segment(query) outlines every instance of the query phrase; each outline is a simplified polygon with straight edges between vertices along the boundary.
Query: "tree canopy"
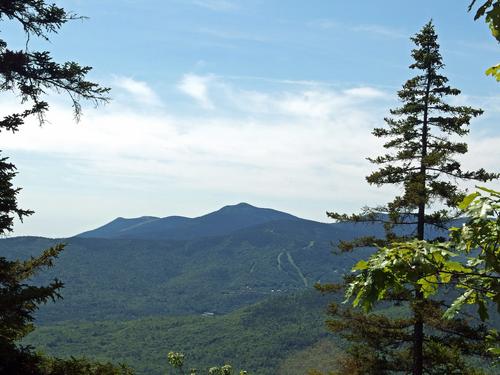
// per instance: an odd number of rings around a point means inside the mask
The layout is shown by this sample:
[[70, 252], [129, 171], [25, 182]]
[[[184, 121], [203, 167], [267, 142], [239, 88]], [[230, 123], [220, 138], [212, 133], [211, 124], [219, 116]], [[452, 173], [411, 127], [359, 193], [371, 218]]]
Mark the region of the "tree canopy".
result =
[[8, 20], [19, 23], [26, 34], [26, 46], [24, 50], [12, 50], [6, 40], [0, 38], [0, 90], [13, 92], [26, 107], [22, 112], [9, 114], [0, 120], [0, 130], [16, 132], [28, 116], [36, 115], [42, 123], [44, 116], [49, 107], [46, 97], [49, 91], [62, 92], [66, 94], [71, 98], [75, 116], [78, 120], [81, 114], [81, 100], [89, 100], [97, 104], [108, 100], [107, 94], [110, 90], [85, 79], [92, 68], [88, 66], [81, 66], [77, 62], [69, 61], [62, 63], [54, 62], [49, 51], [31, 51], [29, 41], [34, 37], [49, 40], [51, 34], [56, 33], [67, 22], [80, 17], [44, 0], [0, 1], [0, 21]]
[[[87, 80], [86, 75], [92, 68], [73, 62], [56, 63], [48, 51], [31, 51], [29, 42], [32, 36], [48, 40], [51, 33], [55, 33], [68, 21], [78, 17], [53, 4], [49, 4], [44, 0], [2, 1], [0, 3], [0, 21], [10, 21], [20, 23], [26, 35], [26, 42], [24, 50], [12, 50], [5, 39], [0, 39], [0, 92], [9, 92], [18, 97], [25, 109], [20, 112], [8, 114], [0, 120], [0, 131], [17, 132], [28, 116], [37, 116], [41, 124], [49, 107], [46, 98], [51, 91], [63, 92], [71, 98], [75, 116], [78, 120], [81, 113], [80, 100], [90, 100], [97, 104], [108, 100], [106, 95], [109, 89]], [[101, 365], [94, 365], [82, 360], [73, 363], [55, 359], [45, 359], [32, 352], [31, 348], [20, 346], [16, 343], [33, 329], [34, 313], [40, 304], [60, 298], [59, 292], [63, 285], [58, 279], [45, 286], [36, 286], [29, 283], [30, 279], [45, 268], [50, 267], [65, 246], [60, 244], [43, 251], [41, 255], [24, 261], [7, 259], [0, 256], [0, 374], [90, 374], [92, 369], [102, 374], [119, 374], [113, 366]], [[5, 157], [0, 157], [0, 236], [12, 232], [15, 216], [21, 220], [34, 212], [18, 207], [18, 196], [20, 189], [14, 186], [12, 181], [16, 174], [16, 167]]]
[[[367, 312], [371, 311], [376, 303], [385, 300], [392, 295], [405, 295], [409, 288], [421, 290], [425, 299], [435, 296], [446, 288], [454, 287], [458, 295], [444, 313], [444, 318], [453, 319], [466, 304], [475, 304], [477, 308], [477, 315], [483, 321], [489, 320], [488, 306], [495, 305], [496, 313], [500, 312], [500, 193], [490, 189], [480, 188], [481, 192], [476, 192], [466, 197], [459, 206], [469, 220], [460, 228], [450, 228], [450, 241], [441, 243], [416, 240], [409, 242], [397, 242], [381, 248], [367, 260], [359, 261], [352, 270], [357, 275], [349, 282], [346, 297], [355, 307], [359, 305]], [[496, 331], [492, 331], [490, 338], [493, 342], [489, 352], [500, 357], [500, 339]]]
[[[400, 186], [403, 192], [385, 206], [366, 210], [360, 215], [329, 213], [330, 217], [339, 220], [370, 221], [384, 221], [386, 229], [386, 239], [362, 238], [352, 243], [345, 243], [341, 246], [348, 251], [355, 246], [385, 245], [383, 259], [378, 258], [379, 252], [367, 261], [359, 262], [354, 269], [364, 275], [370, 270], [365, 279], [356, 278], [348, 284], [347, 298], [353, 297], [355, 306], [362, 304], [368, 312], [374, 301], [383, 300], [408, 306], [410, 318], [393, 319], [347, 311], [333, 307], [331, 312], [341, 318], [329, 325], [336, 331], [348, 330], [348, 337], [369, 346], [377, 354], [367, 357], [363, 346], [354, 347], [352, 359], [360, 366], [370, 362], [381, 374], [396, 371], [411, 371], [414, 375], [448, 373], [443, 371], [470, 371], [468, 366], [457, 353], [482, 353], [477, 343], [484, 339], [485, 331], [482, 327], [472, 327], [464, 319], [455, 319], [451, 328], [450, 323], [442, 320], [442, 302], [427, 299], [434, 293], [439, 276], [432, 274], [434, 262], [446, 262], [450, 268], [455, 264], [439, 246], [431, 253], [424, 240], [430, 227], [446, 228], [447, 223], [458, 215], [456, 207], [466, 194], [457, 184], [458, 180], [488, 181], [499, 176], [481, 168], [475, 171], [463, 170], [457, 156], [467, 153], [467, 144], [457, 140], [469, 133], [468, 126], [473, 118], [482, 114], [482, 110], [466, 106], [454, 106], [446, 99], [459, 95], [461, 91], [448, 85], [448, 78], [440, 72], [444, 67], [434, 26], [430, 21], [411, 39], [416, 46], [412, 51], [413, 62], [409, 67], [418, 73], [406, 82], [398, 93], [401, 106], [390, 111], [391, 117], [385, 118], [386, 126], [374, 129], [373, 135], [387, 139], [384, 146], [389, 152], [367, 160], [381, 167], [366, 178], [369, 183], [379, 186], [390, 184]], [[421, 267], [405, 268], [410, 262], [417, 262]], [[386, 262], [395, 265], [385, 273]], [[432, 205], [438, 203], [438, 208], [431, 210]], [[410, 225], [414, 230], [403, 230]]]

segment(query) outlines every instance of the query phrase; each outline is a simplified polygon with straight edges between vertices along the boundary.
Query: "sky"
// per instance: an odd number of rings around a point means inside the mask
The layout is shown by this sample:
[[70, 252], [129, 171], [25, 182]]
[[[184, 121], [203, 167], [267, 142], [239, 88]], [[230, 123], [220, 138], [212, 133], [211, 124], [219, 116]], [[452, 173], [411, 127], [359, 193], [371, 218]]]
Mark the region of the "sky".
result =
[[[33, 118], [16, 134], [0, 133], [2, 154], [9, 157], [19, 170], [15, 184], [23, 188], [19, 195], [20, 207], [33, 209], [36, 213], [15, 226], [14, 235], [69, 236], [100, 226], [118, 217], [183, 215], [194, 217], [240, 202], [282, 210], [307, 219], [328, 222], [325, 211], [356, 212], [363, 206], [387, 203], [399, 188], [369, 186], [364, 179], [375, 168], [365, 158], [383, 153], [382, 142], [371, 135], [372, 128], [382, 126], [390, 108], [398, 106], [396, 92], [415, 73], [410, 70], [411, 37], [432, 19], [438, 33], [447, 76], [453, 86], [462, 90], [462, 95], [452, 99], [452, 104], [467, 104], [485, 109], [485, 114], [471, 123], [468, 154], [460, 159], [466, 168], [482, 167], [499, 172], [500, 149], [500, 85], [483, 73], [487, 67], [498, 62], [498, 47], [483, 21], [474, 22], [467, 10], [468, 0], [375, 1], [295, 0], [68, 0], [55, 3], [88, 19], [69, 22], [48, 42], [30, 39], [30, 48], [50, 50], [56, 62], [72, 60], [94, 67], [88, 78], [112, 89], [110, 104], [97, 107], [84, 103], [82, 121], [75, 123], [67, 96], [50, 94], [48, 121], [42, 128]], [[25, 37], [21, 29], [10, 21], [1, 20], [1, 36], [12, 46], [24, 47]], [[5, 92], [0, 95], [0, 115], [21, 107], [15, 95]], [[498, 181], [487, 185], [499, 189]]]

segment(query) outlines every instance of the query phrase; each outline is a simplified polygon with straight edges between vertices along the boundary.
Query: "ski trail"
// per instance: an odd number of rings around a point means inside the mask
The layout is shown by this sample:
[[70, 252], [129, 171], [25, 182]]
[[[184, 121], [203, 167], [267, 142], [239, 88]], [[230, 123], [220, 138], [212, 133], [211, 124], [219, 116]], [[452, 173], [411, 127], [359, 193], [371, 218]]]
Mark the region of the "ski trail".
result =
[[315, 245], [315, 241], [310, 241], [308, 245], [302, 248], [305, 250], [310, 249]]
[[307, 288], [308, 285], [308, 281], [307, 280], [300, 269], [296, 264], [293, 259], [293, 258], [289, 252], [288, 251], [286, 252], [289, 263], [295, 268], [299, 276], [304, 283], [304, 284]]
[[283, 271], [281, 263], [281, 258], [284, 253], [285, 252], [282, 252], [278, 255], [277, 259], [278, 265], [278, 269], [279, 271]]

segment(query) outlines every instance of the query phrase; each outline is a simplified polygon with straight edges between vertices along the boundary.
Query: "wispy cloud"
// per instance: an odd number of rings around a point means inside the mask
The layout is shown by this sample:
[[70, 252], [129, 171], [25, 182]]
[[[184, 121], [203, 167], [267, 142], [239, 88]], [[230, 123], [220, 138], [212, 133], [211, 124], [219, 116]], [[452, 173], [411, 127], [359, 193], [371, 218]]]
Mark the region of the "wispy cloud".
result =
[[465, 53], [465, 50], [468, 54], [470, 50], [470, 49], [479, 50], [487, 52], [498, 53], [498, 44], [492, 37], [491, 40], [487, 41], [480, 40], [472, 41], [466, 41], [464, 40], [460, 41], [460, 40], [455, 43], [459, 46], [463, 48]]
[[83, 173], [89, 176], [108, 176], [107, 184], [121, 186], [127, 181], [140, 181], [140, 185], [174, 183], [177, 189], [211, 191], [268, 196], [277, 198], [314, 196], [321, 200], [348, 189], [342, 198], [346, 201], [353, 200], [356, 193], [361, 194], [363, 178], [369, 167], [359, 155], [359, 144], [363, 144], [364, 150], [368, 156], [378, 148], [378, 141], [371, 136], [369, 131], [380, 118], [384, 105], [376, 89], [357, 88], [352, 91], [298, 86], [292, 90], [271, 92], [243, 89], [219, 77], [185, 74], [178, 87], [195, 100], [203, 108], [210, 108], [211, 112], [180, 116], [161, 109], [149, 112], [138, 111], [117, 100], [98, 112], [87, 112], [79, 127], [66, 126], [71, 120], [72, 113], [55, 105], [49, 116], [51, 125], [41, 129], [36, 123], [28, 124], [18, 135], [5, 137], [5, 149], [55, 155], [67, 160], [71, 159], [78, 169], [75, 173]]
[[314, 28], [318, 28], [326, 30], [335, 28], [342, 27], [342, 24], [336, 21], [327, 19], [321, 19], [317, 20], [311, 21], [307, 25]]
[[365, 33], [365, 34], [379, 36], [389, 38], [407, 39], [411, 35], [403, 31], [398, 29], [388, 27], [383, 25], [370, 24], [368, 25], [358, 25], [350, 27], [351, 30], [356, 32]]
[[357, 87], [344, 90], [344, 93], [352, 97], [357, 98], [364, 99], [368, 99], [387, 98], [388, 94], [378, 89], [373, 87], [366, 86], [364, 87]]
[[139, 81], [129, 77], [116, 77], [114, 81], [115, 86], [124, 90], [136, 101], [148, 105], [159, 106], [163, 105], [158, 95], [154, 91], [147, 83], [143, 81]]
[[300, 116], [306, 118], [316, 118], [329, 119], [347, 110], [352, 110], [355, 103], [359, 105], [364, 102], [383, 99], [387, 99], [388, 95], [382, 90], [372, 87], [354, 87], [342, 90], [334, 88], [328, 85], [310, 81], [276, 80], [275, 83], [288, 86], [287, 90], [271, 92], [244, 89], [237, 86], [232, 82], [222, 77], [211, 75], [206, 76], [189, 73], [182, 78], [178, 86], [180, 90], [194, 99], [203, 109], [211, 109], [228, 110], [232, 112], [237, 111], [243, 114], [255, 114], [275, 116]]
[[395, 39], [408, 38], [410, 34], [403, 30], [390, 27], [385, 25], [375, 24], [367, 24], [351, 25], [343, 23], [338, 21], [326, 19], [322, 19], [309, 22], [309, 27], [317, 28], [325, 30], [338, 29], [343, 29], [352, 32], [367, 34], [367, 35], [372, 36]]
[[[37, 170], [40, 179], [49, 174], [43, 167], [42, 160], [55, 160], [58, 176], [74, 189], [64, 199], [72, 208], [72, 215], [89, 217], [88, 221], [98, 224], [104, 215], [145, 215], [186, 214], [185, 203], [196, 198], [205, 209], [215, 195], [222, 197], [220, 203], [227, 204], [230, 196], [256, 203], [265, 201], [267, 205], [291, 210], [296, 214], [321, 220], [324, 209], [312, 214], [310, 207], [354, 211], [364, 202], [385, 203], [397, 190], [381, 190], [367, 186], [364, 178], [373, 168], [364, 158], [382, 153], [382, 142], [371, 135], [372, 128], [383, 124], [383, 118], [394, 104], [391, 93], [369, 86], [359, 86], [342, 89], [324, 86], [284, 85], [275, 90], [249, 90], [221, 77], [187, 74], [180, 79], [179, 88], [197, 102], [190, 114], [175, 113], [160, 106], [143, 112], [120, 96], [109, 105], [98, 111], [87, 111], [80, 124], [71, 126], [73, 113], [64, 106], [54, 105], [49, 114], [47, 126], [40, 128], [35, 120], [27, 123], [17, 135], [3, 134], [3, 148], [6, 154], [23, 153], [30, 156], [30, 165], [42, 164]], [[485, 136], [473, 128], [468, 141], [470, 152], [463, 158], [464, 168], [480, 165], [490, 170], [497, 170], [500, 136], [493, 134]], [[27, 205], [39, 211], [49, 210], [50, 199], [33, 199], [39, 206]], [[94, 210], [72, 203], [80, 195], [89, 199]], [[151, 208], [147, 211], [130, 196], [148, 200]], [[9, 103], [1, 103], [0, 112], [13, 111]], [[60, 213], [55, 213], [49, 222], [55, 227]], [[499, 113], [488, 111], [492, 114], [488, 122], [495, 123]], [[109, 208], [104, 214], [99, 211], [101, 204]], [[133, 98], [136, 90], [126, 90]], [[51, 184], [49, 179], [37, 183]], [[130, 201], [124, 208], [123, 199]], [[302, 201], [308, 205], [293, 204]], [[200, 205], [196, 213], [203, 212]], [[53, 194], [53, 187], [47, 194]]]
[[208, 88], [210, 81], [212, 81], [212, 76], [203, 76], [192, 74], [186, 74], [181, 80], [178, 85], [178, 89], [198, 102], [203, 108], [208, 109], [213, 109], [214, 107], [209, 97]]

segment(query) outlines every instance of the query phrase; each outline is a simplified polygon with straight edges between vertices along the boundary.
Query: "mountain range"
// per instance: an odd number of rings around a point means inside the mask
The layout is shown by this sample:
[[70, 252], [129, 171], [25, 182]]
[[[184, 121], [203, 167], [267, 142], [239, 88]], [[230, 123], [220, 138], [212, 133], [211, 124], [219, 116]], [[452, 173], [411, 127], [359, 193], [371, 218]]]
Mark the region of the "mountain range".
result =
[[147, 216], [132, 219], [118, 218], [96, 229], [81, 233], [76, 237], [87, 238], [102, 238], [167, 239], [188, 240], [203, 237], [225, 235], [237, 230], [274, 221], [296, 221], [301, 219], [289, 214], [271, 209], [255, 207], [246, 203], [241, 203], [231, 206], [226, 206], [215, 212], [195, 218], [190, 218], [179, 216], [171, 216], [162, 218]]
[[207, 215], [192, 219], [176, 217], [159, 218], [145, 217], [130, 219], [119, 218], [99, 228], [65, 239], [50, 239], [38, 237], [18, 237], [0, 240], [0, 252], [10, 258], [24, 258], [38, 254], [43, 249], [60, 242], [66, 243], [66, 248], [54, 267], [35, 278], [34, 283], [45, 283], [55, 277], [66, 283], [63, 292], [64, 300], [43, 307], [38, 316], [39, 322], [50, 322], [71, 319], [86, 320], [113, 319], [127, 319], [160, 314], [199, 314], [207, 311], [223, 314], [266, 298], [276, 293], [285, 293], [310, 288], [315, 282], [337, 280], [361, 255], [344, 254], [332, 256], [335, 241], [354, 238], [361, 232], [381, 233], [381, 226], [370, 227], [365, 224], [326, 224], [303, 219], [275, 210], [258, 208], [243, 203], [225, 207]]
[[56, 277], [64, 282], [63, 301], [43, 307], [38, 316], [39, 323], [67, 320], [129, 319], [160, 314], [199, 314], [207, 311], [222, 314], [261, 300], [277, 293], [286, 293], [310, 288], [317, 282], [337, 281], [359, 259], [366, 256], [373, 249], [363, 249], [350, 253], [332, 254], [339, 240], [350, 240], [363, 235], [383, 236], [383, 226], [379, 223], [322, 223], [304, 219], [276, 210], [255, 207], [245, 203], [239, 203], [196, 218], [173, 216], [159, 218], [147, 216], [130, 219], [118, 218], [98, 228], [64, 239], [50, 239], [38, 237], [17, 237], [0, 240], [0, 253], [9, 258], [25, 258], [39, 254], [41, 250], [60, 242], [66, 243], [66, 248], [54, 267], [35, 278], [34, 283], [45, 283]]
[[[294, 363], [294, 353], [314, 351], [317, 343], [325, 338], [323, 326], [325, 302], [318, 302], [313, 286], [317, 282], [337, 282], [359, 259], [367, 257], [374, 249], [366, 248], [350, 253], [335, 252], [339, 240], [348, 240], [367, 235], [382, 236], [384, 231], [381, 223], [322, 223], [304, 219], [282, 212], [241, 203], [195, 218], [172, 216], [162, 218], [147, 216], [132, 219], [118, 218], [100, 227], [68, 238], [54, 239], [39, 237], [14, 237], [0, 240], [0, 254], [11, 259], [26, 258], [38, 255], [43, 249], [62, 242], [67, 245], [54, 267], [39, 274], [32, 282], [36, 284], [46, 284], [54, 278], [62, 280], [65, 286], [62, 292], [64, 299], [41, 307], [37, 315], [37, 324], [41, 326], [27, 342], [56, 355], [86, 354], [99, 358], [105, 352], [108, 359], [119, 358], [142, 369], [142, 374], [160, 374], [165, 351], [177, 347], [190, 352], [203, 364], [224, 353], [236, 364], [240, 355], [233, 350], [238, 337], [244, 333], [252, 343], [265, 340], [263, 348], [277, 352], [274, 360], [262, 362], [260, 351], [246, 354], [252, 361], [240, 363], [259, 369], [259, 374], [301, 374], [299, 370], [294, 373], [284, 363]], [[275, 314], [273, 340], [267, 340], [265, 331], [259, 330], [259, 321], [263, 319], [262, 306], [266, 306], [266, 314]], [[130, 340], [141, 342], [148, 338], [141, 348], [152, 348], [139, 353], [122, 347]], [[250, 319], [255, 320], [255, 326], [248, 332], [238, 323]], [[161, 340], [174, 347], [156, 348]], [[314, 333], [304, 340], [304, 329]], [[231, 333], [221, 327], [231, 323]], [[284, 302], [288, 306], [286, 311], [280, 308]], [[206, 342], [213, 343], [208, 352]], [[337, 345], [331, 342], [319, 347]], [[148, 331], [153, 325], [158, 332]], [[206, 315], [217, 320], [205, 320]], [[100, 335], [106, 326], [106, 336]], [[281, 372], [276, 371], [283, 366], [287, 368]], [[123, 332], [134, 332], [124, 337]]]

